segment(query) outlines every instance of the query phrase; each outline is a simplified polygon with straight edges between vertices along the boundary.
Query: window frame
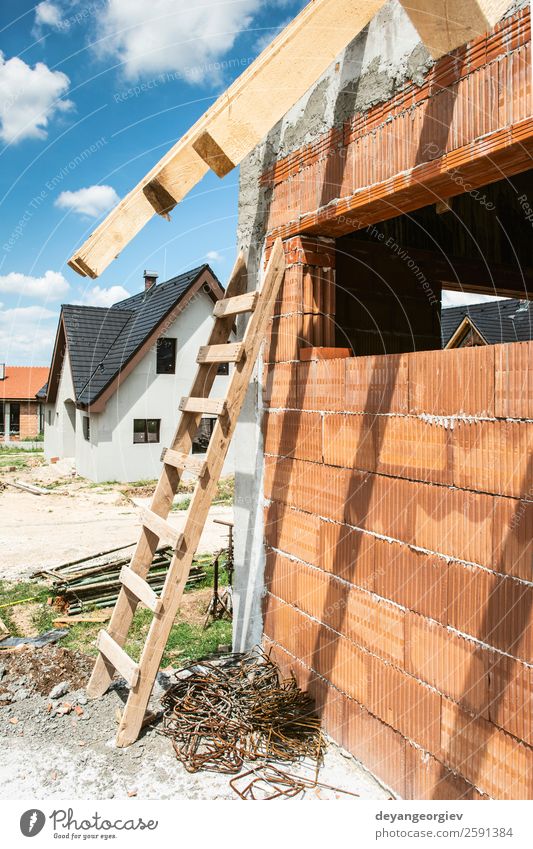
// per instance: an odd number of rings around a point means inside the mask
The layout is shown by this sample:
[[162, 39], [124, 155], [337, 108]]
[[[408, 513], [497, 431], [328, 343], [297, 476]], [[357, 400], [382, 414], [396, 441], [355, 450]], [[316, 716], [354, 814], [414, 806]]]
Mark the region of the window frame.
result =
[[[133, 445], [139, 445], [158, 444], [160, 441], [161, 419], [151, 418], [147, 419], [133, 418]], [[149, 423], [153, 423], [155, 427], [154, 431], [150, 430]], [[136, 439], [136, 435], [140, 435], [141, 433], [144, 438], [140, 439]], [[143, 423], [142, 427], [135, 428], [137, 423]], [[152, 435], [156, 435], [155, 439], [149, 437]]]
[[90, 416], [83, 416], [82, 426], [83, 436], [86, 441], [90, 441]]
[[[9, 436], [20, 436], [20, 426], [21, 402], [10, 402], [9, 407]], [[16, 430], [13, 429], [12, 416], [14, 408], [16, 409], [16, 417], [18, 421], [18, 429]]]
[[[157, 340], [156, 347], [156, 374], [160, 375], [174, 375], [176, 372], [177, 346], [177, 338], [173, 337], [161, 337]], [[163, 370], [160, 366], [160, 359], [162, 359], [162, 355], [160, 353], [164, 347], [163, 343], [170, 343], [171, 351], [170, 357], [171, 359], [170, 367]]]

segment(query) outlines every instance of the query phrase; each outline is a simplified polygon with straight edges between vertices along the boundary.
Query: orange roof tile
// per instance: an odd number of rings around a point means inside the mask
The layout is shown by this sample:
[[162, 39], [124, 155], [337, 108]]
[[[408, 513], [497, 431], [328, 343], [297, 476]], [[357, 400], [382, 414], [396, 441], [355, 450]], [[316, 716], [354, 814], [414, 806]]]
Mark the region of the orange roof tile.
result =
[[35, 399], [36, 394], [48, 380], [49, 371], [48, 367], [35, 367], [11, 366], [5, 365], [5, 378], [0, 381], [0, 400], [5, 399], [23, 400], [24, 399]]

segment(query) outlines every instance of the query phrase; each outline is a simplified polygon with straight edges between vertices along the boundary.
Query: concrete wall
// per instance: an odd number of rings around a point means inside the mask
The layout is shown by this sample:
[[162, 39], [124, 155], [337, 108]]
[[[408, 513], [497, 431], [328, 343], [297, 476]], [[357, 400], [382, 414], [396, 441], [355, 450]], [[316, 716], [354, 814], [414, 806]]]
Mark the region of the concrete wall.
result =
[[[63, 382], [64, 366], [54, 411], [55, 418], [62, 423], [62, 435], [59, 427], [51, 428], [45, 426], [45, 456], [75, 456], [77, 473], [96, 482], [111, 481], [134, 481], [157, 478], [161, 468], [160, 454], [163, 448], [171, 444], [179, 416], [178, 405], [182, 396], [189, 394], [191, 381], [196, 369], [196, 358], [199, 346], [205, 344], [212, 321], [212, 301], [208, 294], [201, 292], [176, 319], [164, 336], [177, 338], [176, 371], [174, 375], [156, 375], [156, 348], [151, 349], [133, 371], [122, 381], [103, 412], [89, 414], [83, 410], [76, 410], [75, 447], [73, 455], [64, 453], [70, 446], [67, 442], [67, 432], [74, 439], [74, 430], [68, 427], [68, 421], [58, 415], [65, 403], [65, 392], [71, 391], [67, 379]], [[161, 419], [159, 443], [133, 444], [133, 420], [148, 419]], [[226, 395], [229, 377], [217, 376], [211, 397], [222, 397]], [[224, 474], [232, 474], [234, 466], [233, 449], [230, 449], [224, 468]], [[83, 419], [90, 415], [90, 440], [84, 438]]]
[[76, 425], [75, 396], [68, 351], [65, 351], [57, 392], [55, 403], [45, 405], [45, 423], [44, 456], [48, 461], [53, 457], [75, 457], [76, 443], [75, 429]]

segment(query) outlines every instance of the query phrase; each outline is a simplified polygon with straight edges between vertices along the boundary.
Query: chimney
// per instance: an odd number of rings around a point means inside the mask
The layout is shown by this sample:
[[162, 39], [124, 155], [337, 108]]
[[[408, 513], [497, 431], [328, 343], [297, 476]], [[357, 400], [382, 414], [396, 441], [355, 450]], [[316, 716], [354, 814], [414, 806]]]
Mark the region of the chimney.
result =
[[158, 276], [157, 272], [145, 270], [144, 273], [145, 291], [150, 290], [156, 283]]
[[5, 363], [0, 363], [0, 380], [4, 380], [5, 378]]

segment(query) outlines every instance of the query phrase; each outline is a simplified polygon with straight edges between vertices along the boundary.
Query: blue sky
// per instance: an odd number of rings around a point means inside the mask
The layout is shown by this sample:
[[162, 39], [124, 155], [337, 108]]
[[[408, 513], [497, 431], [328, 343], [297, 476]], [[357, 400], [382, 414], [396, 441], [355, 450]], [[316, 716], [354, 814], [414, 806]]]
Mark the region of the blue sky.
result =
[[160, 281], [207, 260], [224, 282], [235, 256], [238, 169], [222, 180], [211, 174], [174, 210], [170, 224], [156, 216], [96, 281], [77, 276], [65, 263], [119, 197], [123, 197], [303, 5], [302, 0], [108, 0], [45, 0], [37, 5], [19, 0], [3, 0], [0, 11], [0, 361], [12, 364], [48, 364], [61, 303], [78, 302], [105, 306], [140, 289], [144, 267], [158, 271]]

